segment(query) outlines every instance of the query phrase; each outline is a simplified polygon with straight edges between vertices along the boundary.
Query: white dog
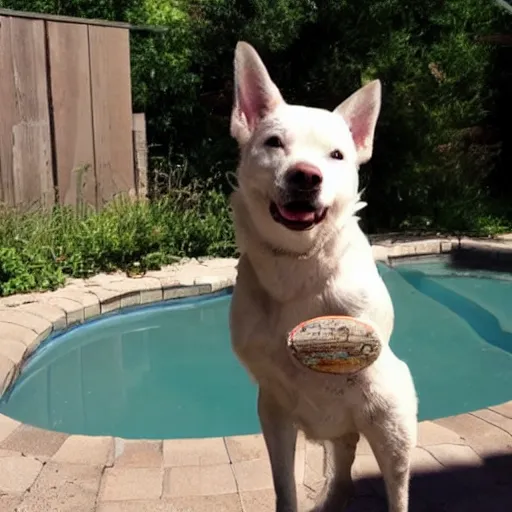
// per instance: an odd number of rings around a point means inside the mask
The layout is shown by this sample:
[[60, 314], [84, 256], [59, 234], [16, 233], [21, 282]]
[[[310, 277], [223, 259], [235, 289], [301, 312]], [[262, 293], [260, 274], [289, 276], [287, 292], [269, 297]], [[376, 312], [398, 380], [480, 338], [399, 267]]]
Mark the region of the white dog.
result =
[[[237, 241], [241, 254], [231, 310], [232, 344], [238, 357], [259, 385], [258, 412], [272, 467], [277, 512], [297, 512], [297, 501], [293, 467], [297, 430], [302, 430], [308, 438], [324, 443], [327, 483], [315, 512], [341, 512], [346, 506], [352, 494], [351, 468], [360, 433], [368, 439], [384, 476], [390, 512], [407, 512], [411, 450], [415, 446], [417, 425], [417, 397], [408, 366], [394, 355], [389, 346], [394, 317], [391, 300], [374, 262], [370, 245], [360, 228], [355, 213], [365, 205], [358, 200], [358, 167], [371, 158], [375, 127], [380, 109], [381, 86], [379, 81], [371, 82], [356, 92], [332, 112], [286, 104], [255, 50], [248, 43], [239, 42], [235, 57], [235, 98], [230, 131], [238, 141], [241, 155], [237, 176], [239, 185], [232, 198]], [[322, 315], [349, 315], [373, 325], [383, 345], [382, 352], [374, 364], [353, 375], [329, 375], [303, 367], [287, 349], [287, 335], [299, 322]]]

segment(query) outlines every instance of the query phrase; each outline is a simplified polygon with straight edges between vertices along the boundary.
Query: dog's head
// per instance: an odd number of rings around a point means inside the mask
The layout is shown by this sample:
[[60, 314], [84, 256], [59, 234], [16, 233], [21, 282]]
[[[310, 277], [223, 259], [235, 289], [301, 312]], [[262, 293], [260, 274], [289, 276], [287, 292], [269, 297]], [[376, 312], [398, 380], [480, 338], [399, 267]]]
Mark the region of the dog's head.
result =
[[231, 122], [231, 133], [240, 146], [241, 156], [238, 172], [239, 193], [244, 203], [244, 208], [261, 235], [270, 243], [278, 248], [298, 252], [307, 251], [313, 242], [335, 230], [358, 209], [358, 166], [369, 160], [372, 153], [374, 131], [380, 109], [381, 87], [378, 80], [365, 85], [332, 111], [286, 104], [254, 48], [246, 43], [239, 42], [235, 54], [235, 96]]

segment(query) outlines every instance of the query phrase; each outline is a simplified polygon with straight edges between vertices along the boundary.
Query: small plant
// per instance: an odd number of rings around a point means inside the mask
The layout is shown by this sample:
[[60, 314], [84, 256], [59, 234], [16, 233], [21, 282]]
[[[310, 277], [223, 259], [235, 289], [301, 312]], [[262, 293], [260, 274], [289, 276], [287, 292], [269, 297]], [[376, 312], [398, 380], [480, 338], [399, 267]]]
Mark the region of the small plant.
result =
[[23, 212], [5, 208], [0, 210], [0, 296], [39, 290], [50, 290], [62, 285], [67, 277], [88, 277], [99, 272], [125, 271], [131, 275], [142, 273], [150, 269], [157, 269], [182, 257], [213, 256], [231, 256], [235, 254], [235, 245], [227, 197], [208, 183], [202, 186], [194, 182], [188, 186], [173, 190], [149, 202], [139, 202], [122, 196], [115, 199], [99, 212], [84, 208], [74, 208], [58, 206], [49, 211], [36, 208]]

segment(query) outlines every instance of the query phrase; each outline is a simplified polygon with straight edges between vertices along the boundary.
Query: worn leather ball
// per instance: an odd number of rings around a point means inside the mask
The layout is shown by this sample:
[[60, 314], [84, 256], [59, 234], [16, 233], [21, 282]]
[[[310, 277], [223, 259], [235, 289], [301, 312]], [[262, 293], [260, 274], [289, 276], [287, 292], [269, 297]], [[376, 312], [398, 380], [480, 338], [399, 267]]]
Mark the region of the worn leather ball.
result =
[[348, 374], [358, 372], [372, 364], [379, 356], [382, 346], [381, 342], [373, 327], [355, 318], [343, 316], [325, 316], [311, 319], [301, 323], [292, 330], [288, 337], [288, 346], [294, 356], [301, 364], [314, 371], [332, 374]]

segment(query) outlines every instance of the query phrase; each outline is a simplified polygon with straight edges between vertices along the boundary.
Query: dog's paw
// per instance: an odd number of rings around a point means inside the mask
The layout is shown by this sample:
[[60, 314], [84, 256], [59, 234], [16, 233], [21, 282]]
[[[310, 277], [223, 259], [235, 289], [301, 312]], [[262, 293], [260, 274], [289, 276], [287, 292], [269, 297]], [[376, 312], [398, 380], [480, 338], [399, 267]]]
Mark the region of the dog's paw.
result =
[[307, 510], [307, 512], [344, 512], [353, 501], [355, 494], [355, 489], [352, 482], [344, 484], [337, 484], [326, 482], [320, 493], [317, 497], [315, 505]]

